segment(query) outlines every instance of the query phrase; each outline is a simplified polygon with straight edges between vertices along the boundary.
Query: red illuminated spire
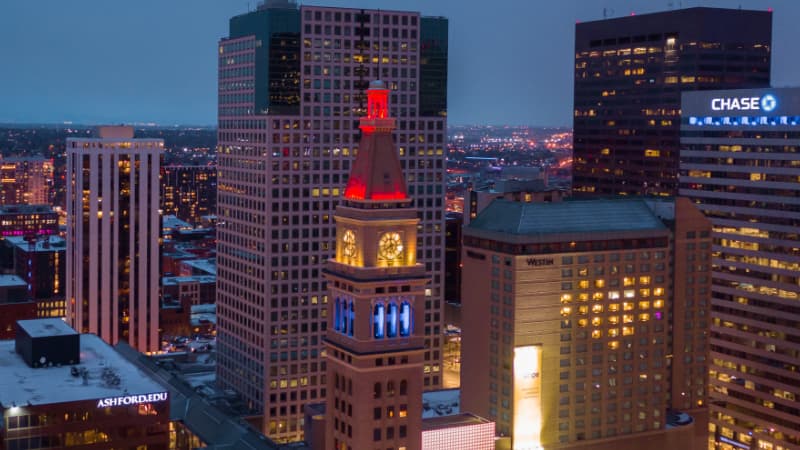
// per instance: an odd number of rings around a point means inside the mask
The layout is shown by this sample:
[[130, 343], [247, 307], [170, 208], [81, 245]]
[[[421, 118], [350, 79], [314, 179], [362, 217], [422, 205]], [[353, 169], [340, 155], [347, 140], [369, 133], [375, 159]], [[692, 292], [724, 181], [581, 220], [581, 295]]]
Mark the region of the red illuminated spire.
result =
[[395, 128], [395, 120], [389, 116], [389, 90], [381, 80], [371, 82], [367, 91], [368, 101], [368, 115], [361, 118], [360, 125], [362, 132], [358, 154], [355, 160], [344, 195], [346, 200], [375, 201], [408, 201], [405, 182], [397, 151], [392, 138], [392, 132]]

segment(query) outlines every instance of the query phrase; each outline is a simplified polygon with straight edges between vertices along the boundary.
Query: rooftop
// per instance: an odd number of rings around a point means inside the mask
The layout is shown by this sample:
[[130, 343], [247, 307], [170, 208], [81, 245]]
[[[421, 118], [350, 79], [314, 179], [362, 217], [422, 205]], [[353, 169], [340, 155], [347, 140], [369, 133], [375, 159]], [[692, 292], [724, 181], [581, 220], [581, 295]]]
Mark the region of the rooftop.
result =
[[[31, 368], [25, 363], [20, 355], [16, 353], [14, 340], [0, 341], [0, 404], [7, 406], [14, 404], [21, 405], [37, 405], [92, 400], [123, 395], [134, 395], [165, 392], [163, 387], [95, 335], [83, 333], [80, 337], [80, 353], [81, 363], [76, 366], [60, 366], [41, 368]], [[87, 375], [85, 383], [82, 377], [73, 375], [71, 370], [76, 367], [86, 369]], [[112, 372], [114, 377], [107, 376]]]
[[54, 336], [64, 336], [78, 334], [75, 330], [66, 324], [63, 320], [56, 318], [50, 318], [48, 319], [43, 319], [21, 320], [17, 321], [18, 326], [26, 332], [30, 337], [34, 338]]
[[[49, 235], [45, 238], [36, 240], [32, 249], [35, 252], [50, 252], [62, 250], [66, 251], [66, 240], [61, 237], [53, 235]], [[27, 252], [31, 251], [31, 244], [22, 236], [10, 236], [5, 238], [5, 239], [10, 245], [18, 248], [23, 251]]]
[[162, 285], [165, 286], [176, 285], [184, 283], [192, 283], [194, 282], [202, 284], [206, 283], [210, 284], [216, 282], [216, 275], [197, 275], [195, 276], [178, 276], [162, 277]]
[[423, 409], [422, 418], [426, 419], [439, 417], [456, 415], [460, 413], [460, 389], [445, 389], [441, 390], [429, 391], [423, 393]]
[[4, 274], [0, 274], [0, 287], [27, 287], [27, 283], [20, 277], [16, 275]]
[[552, 203], [529, 203], [504, 200], [495, 200], [472, 221], [465, 231], [482, 231], [517, 235], [538, 236], [550, 234], [587, 233], [608, 233], [667, 229], [663, 222], [655, 215], [644, 199], [630, 199], [561, 201]]
[[15, 205], [0, 205], [0, 214], [30, 214], [35, 213], [56, 215], [56, 213], [50, 205], [42, 204], [17, 204]]
[[491, 423], [490, 420], [480, 417], [470, 413], [461, 413], [447, 416], [427, 418], [423, 420], [422, 425], [423, 431], [445, 428], [451, 428], [459, 426], [465, 426]]

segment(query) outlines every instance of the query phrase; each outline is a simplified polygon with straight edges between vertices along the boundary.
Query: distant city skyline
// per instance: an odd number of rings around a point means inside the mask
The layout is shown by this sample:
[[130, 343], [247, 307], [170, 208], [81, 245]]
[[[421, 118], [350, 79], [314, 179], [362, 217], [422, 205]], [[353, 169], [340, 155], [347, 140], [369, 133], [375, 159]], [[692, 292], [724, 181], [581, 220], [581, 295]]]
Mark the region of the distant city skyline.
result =
[[[99, 0], [60, 2], [53, 0], [12, 0], [0, 3], [0, 40], [4, 42], [5, 70], [0, 73], [0, 123], [139, 123], [211, 125], [216, 122], [217, 39], [226, 34], [229, 17], [254, 9], [259, 1], [176, 0], [169, 2], [146, 0], [130, 3], [114, 3], [115, 10]], [[657, 2], [642, 0], [609, 0], [593, 3], [577, 0], [557, 2], [502, 2], [490, 4], [477, 2], [406, 0], [313, 0], [301, 4], [419, 11], [426, 16], [446, 16], [450, 21], [449, 125], [496, 124], [547, 126], [571, 126], [574, 52], [574, 23], [685, 7], [705, 6], [764, 10], [774, 8], [772, 85], [777, 86], [800, 86], [800, 61], [792, 57], [791, 43], [800, 41], [800, 30], [793, 25], [793, 18], [800, 17], [800, 2], [768, 2], [761, 0], [665, 0]]]

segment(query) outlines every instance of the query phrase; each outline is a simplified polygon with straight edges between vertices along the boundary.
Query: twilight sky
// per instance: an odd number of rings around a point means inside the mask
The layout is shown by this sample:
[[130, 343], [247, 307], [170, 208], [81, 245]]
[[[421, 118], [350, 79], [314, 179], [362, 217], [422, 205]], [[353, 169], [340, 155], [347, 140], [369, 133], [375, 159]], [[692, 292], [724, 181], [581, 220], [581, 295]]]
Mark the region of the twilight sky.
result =
[[[165, 124], [216, 124], [216, 42], [227, 33], [228, 18], [254, 8], [258, 0], [0, 0], [0, 122], [68, 122], [83, 123], [154, 122]], [[772, 77], [774, 86], [800, 86], [800, 62], [795, 45], [800, 41], [800, 1], [794, 0], [463, 0], [307, 0], [300, 3], [331, 6], [416, 10], [426, 15], [442, 15], [450, 19], [449, 68], [449, 123], [454, 124], [480, 124], [571, 125], [574, 28], [576, 22], [602, 19], [604, 7], [612, 17], [660, 11], [678, 7], [709, 6], [766, 10], [773, 7], [773, 60]]]

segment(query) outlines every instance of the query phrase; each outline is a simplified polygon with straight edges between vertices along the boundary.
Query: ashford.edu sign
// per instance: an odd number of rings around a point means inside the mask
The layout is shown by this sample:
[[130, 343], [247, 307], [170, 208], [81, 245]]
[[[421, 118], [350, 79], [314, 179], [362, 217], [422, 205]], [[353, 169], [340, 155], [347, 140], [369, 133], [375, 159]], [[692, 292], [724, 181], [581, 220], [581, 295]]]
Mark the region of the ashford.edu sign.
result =
[[161, 392], [159, 393], [155, 393], [136, 395], [131, 395], [105, 398], [98, 400], [97, 408], [100, 408], [116, 406], [123, 406], [164, 401], [168, 399], [168, 392]]

